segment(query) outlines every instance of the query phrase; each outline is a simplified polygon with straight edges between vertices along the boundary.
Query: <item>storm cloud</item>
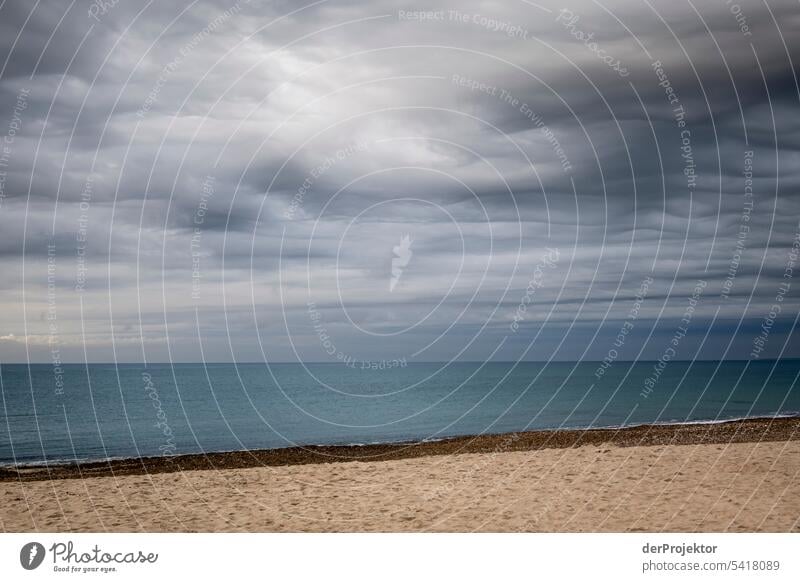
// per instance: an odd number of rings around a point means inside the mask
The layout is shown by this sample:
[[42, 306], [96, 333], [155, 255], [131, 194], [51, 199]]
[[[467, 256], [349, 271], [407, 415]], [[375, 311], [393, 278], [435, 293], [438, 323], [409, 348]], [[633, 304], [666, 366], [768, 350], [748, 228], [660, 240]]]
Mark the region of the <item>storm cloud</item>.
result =
[[798, 284], [794, 280], [800, 246], [800, 132], [798, 71], [800, 10], [796, 1], [650, 3], [644, 0], [554, 2], [271, 2], [258, 0], [159, 3], [128, 0], [31, 3], [11, 0], [0, 6], [0, 230], [0, 361], [336, 361], [405, 358], [411, 361], [597, 359], [657, 359], [673, 347], [676, 359], [797, 357]]

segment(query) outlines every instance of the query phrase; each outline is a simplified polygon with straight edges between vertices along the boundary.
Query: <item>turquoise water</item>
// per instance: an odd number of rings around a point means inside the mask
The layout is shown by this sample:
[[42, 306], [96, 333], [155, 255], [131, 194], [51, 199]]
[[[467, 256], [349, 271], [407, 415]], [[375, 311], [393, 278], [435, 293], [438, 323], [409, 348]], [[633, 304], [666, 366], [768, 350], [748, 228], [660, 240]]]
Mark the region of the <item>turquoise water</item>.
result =
[[0, 370], [2, 405], [0, 412], [0, 464], [148, 456], [291, 446], [299, 444], [343, 444], [435, 439], [462, 434], [498, 433], [521, 430], [617, 426], [656, 422], [695, 422], [800, 412], [800, 391], [797, 387], [800, 360], [742, 362], [670, 362], [646, 397], [645, 382], [654, 375], [654, 362], [616, 362], [598, 379], [598, 363], [416, 363], [388, 369], [356, 369], [340, 364], [254, 364], [62, 365], [1, 365]]

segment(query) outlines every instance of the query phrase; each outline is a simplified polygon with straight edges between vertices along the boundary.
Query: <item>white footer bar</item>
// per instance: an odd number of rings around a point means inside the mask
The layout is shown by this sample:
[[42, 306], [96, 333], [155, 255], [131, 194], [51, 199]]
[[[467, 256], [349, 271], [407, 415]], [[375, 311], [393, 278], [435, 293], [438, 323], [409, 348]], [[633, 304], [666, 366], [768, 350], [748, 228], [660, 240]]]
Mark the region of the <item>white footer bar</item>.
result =
[[800, 534], [61, 534], [31, 534], [0, 534], [0, 576], [3, 580], [90, 579], [125, 580], [164, 580], [196, 575], [199, 580], [287, 580], [305, 580], [359, 582], [438, 580], [478, 581], [497, 580], [692, 580], [800, 580]]

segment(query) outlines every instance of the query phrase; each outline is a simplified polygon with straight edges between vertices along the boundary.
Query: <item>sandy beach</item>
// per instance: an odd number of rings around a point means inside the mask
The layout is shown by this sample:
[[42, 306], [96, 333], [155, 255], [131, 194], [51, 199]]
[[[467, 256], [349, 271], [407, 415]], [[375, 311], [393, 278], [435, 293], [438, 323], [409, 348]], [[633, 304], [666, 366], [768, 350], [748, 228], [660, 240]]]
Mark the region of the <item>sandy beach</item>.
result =
[[0, 527], [5, 531], [786, 531], [800, 531], [800, 421], [796, 419], [742, 421], [715, 425], [655, 426], [621, 430], [538, 432], [463, 438], [434, 443], [356, 447], [321, 447], [77, 465], [47, 469], [4, 470], [0, 476]]

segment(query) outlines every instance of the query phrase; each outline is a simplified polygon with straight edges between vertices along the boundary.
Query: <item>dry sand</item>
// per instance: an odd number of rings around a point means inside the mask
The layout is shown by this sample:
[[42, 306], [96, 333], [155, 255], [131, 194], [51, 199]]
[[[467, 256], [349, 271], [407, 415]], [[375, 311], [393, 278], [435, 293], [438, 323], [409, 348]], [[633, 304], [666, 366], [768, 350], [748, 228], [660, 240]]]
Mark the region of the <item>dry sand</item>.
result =
[[608, 444], [520, 451], [434, 455], [387, 461], [360, 461], [119, 475], [25, 481], [9, 480], [0, 483], [0, 529], [11, 531], [571, 531], [800, 531], [800, 440], [722, 444], [627, 446]]

